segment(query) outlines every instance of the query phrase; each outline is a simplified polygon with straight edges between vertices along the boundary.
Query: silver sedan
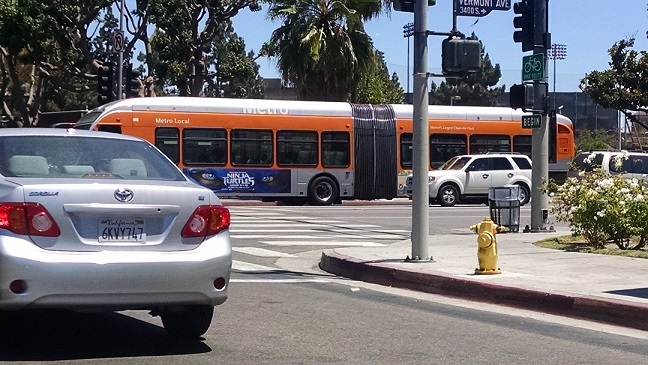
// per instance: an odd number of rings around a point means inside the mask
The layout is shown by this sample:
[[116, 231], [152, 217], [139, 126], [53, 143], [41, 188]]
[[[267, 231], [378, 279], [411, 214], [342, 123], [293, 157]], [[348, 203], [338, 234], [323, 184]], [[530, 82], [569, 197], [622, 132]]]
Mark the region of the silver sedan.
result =
[[161, 318], [165, 328], [173, 337], [198, 338], [210, 327], [215, 306], [226, 301], [232, 261], [229, 234], [230, 214], [211, 190], [190, 182], [172, 162], [148, 142], [119, 134], [63, 129], [16, 128], [0, 129], [0, 312], [36, 308], [56, 308], [110, 310], [147, 310]]

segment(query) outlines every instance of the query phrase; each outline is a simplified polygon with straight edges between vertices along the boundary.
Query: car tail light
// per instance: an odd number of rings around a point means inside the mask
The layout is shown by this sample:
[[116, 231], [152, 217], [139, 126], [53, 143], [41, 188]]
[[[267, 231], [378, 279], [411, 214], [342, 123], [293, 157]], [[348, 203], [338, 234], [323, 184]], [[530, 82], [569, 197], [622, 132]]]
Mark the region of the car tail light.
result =
[[186, 223], [182, 231], [182, 237], [203, 237], [213, 235], [229, 228], [230, 224], [230, 213], [228, 209], [222, 206], [212, 206], [211, 205], [197, 207]]
[[0, 228], [5, 228], [15, 233], [22, 234], [40, 236], [48, 236], [55, 237], [60, 235], [59, 228], [47, 210], [41, 204], [35, 203], [2, 203], [0, 206]]

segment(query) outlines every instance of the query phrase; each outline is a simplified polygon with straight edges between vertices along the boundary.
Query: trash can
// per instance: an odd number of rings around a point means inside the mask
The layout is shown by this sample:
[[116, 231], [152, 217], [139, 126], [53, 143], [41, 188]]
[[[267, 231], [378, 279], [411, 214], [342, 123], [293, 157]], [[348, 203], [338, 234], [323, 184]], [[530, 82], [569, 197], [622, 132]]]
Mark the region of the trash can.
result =
[[489, 198], [490, 217], [497, 225], [508, 229], [509, 232], [518, 232], [520, 224], [520, 187], [517, 185], [507, 185], [500, 187], [493, 187], [489, 189]]

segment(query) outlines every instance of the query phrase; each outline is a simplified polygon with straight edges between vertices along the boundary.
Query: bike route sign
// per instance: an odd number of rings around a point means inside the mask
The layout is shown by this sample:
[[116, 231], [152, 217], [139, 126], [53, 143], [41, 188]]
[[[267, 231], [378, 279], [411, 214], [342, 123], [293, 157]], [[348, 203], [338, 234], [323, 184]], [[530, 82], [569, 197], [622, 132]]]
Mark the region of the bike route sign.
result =
[[522, 68], [522, 81], [528, 81], [541, 80], [545, 78], [545, 74], [544, 73], [545, 69], [544, 54], [540, 53], [532, 55], [526, 56], [523, 57]]
[[463, 16], [482, 17], [487, 15], [494, 10], [510, 10], [511, 7], [510, 0], [455, 0], [457, 5], [456, 14], [458, 16]]

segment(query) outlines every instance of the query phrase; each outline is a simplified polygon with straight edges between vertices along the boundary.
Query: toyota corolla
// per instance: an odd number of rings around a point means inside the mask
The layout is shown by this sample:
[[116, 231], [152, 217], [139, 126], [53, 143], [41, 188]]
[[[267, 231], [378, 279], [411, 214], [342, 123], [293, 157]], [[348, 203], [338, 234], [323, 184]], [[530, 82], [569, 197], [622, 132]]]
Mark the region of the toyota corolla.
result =
[[173, 336], [197, 339], [209, 329], [215, 306], [226, 302], [232, 261], [229, 234], [230, 214], [212, 191], [189, 181], [172, 162], [148, 142], [119, 134], [68, 129], [14, 128], [0, 130], [0, 311], [5, 312], [37, 308], [59, 308], [91, 310], [146, 310], [161, 317], [165, 329]]

